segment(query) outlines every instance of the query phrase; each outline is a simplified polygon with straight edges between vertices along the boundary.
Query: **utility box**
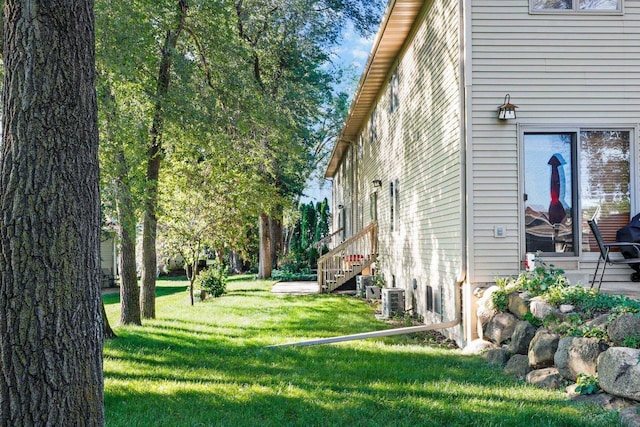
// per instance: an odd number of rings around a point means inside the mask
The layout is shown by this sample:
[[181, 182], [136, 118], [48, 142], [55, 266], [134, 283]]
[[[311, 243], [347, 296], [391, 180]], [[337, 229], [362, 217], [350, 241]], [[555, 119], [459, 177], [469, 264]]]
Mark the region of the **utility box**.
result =
[[373, 276], [367, 275], [357, 275], [356, 278], [356, 296], [360, 298], [366, 298], [366, 287], [372, 286], [373, 280]]
[[380, 299], [381, 297], [381, 288], [377, 286], [366, 286], [365, 289], [365, 293], [366, 299]]
[[383, 288], [381, 296], [382, 296], [382, 318], [390, 318], [397, 315], [401, 317], [404, 313], [404, 308], [405, 304], [404, 299], [404, 289], [396, 288]]

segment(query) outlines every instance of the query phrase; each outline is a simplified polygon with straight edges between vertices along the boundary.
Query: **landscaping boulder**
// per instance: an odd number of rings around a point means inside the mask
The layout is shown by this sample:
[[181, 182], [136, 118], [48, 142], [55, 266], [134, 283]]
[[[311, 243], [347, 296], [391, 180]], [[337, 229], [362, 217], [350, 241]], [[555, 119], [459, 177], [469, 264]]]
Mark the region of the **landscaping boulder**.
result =
[[483, 353], [483, 358], [487, 361], [489, 365], [503, 367], [507, 362], [509, 358], [509, 352], [505, 349], [499, 348], [497, 349], [490, 349]]
[[563, 304], [559, 306], [559, 311], [564, 314], [567, 314], [572, 312], [575, 310], [575, 306], [568, 304]]
[[563, 383], [562, 376], [558, 372], [556, 368], [550, 367], [552, 368], [546, 368], [534, 370], [528, 373], [526, 377], [526, 381], [539, 387], [544, 388], [553, 389], [557, 389], [561, 388]]
[[571, 400], [579, 403], [596, 406], [608, 410], [615, 410], [617, 411], [628, 407], [632, 405], [632, 401], [627, 400], [607, 393], [597, 393], [599, 394], [583, 395], [577, 394], [571, 398]]
[[589, 327], [590, 328], [594, 328], [598, 327], [604, 329], [606, 329], [606, 325], [608, 324], [609, 320], [609, 314], [602, 314], [586, 322], [585, 325]]
[[611, 321], [611, 322], [607, 328], [607, 333], [611, 341], [620, 345], [625, 338], [636, 337], [640, 340], [640, 318], [633, 314], [625, 314]]
[[541, 297], [535, 297], [530, 300], [529, 304], [529, 308], [534, 317], [540, 320], [545, 320], [548, 316], [552, 315], [558, 318], [562, 318], [563, 316], [561, 312], [554, 306], [548, 303]]
[[640, 350], [623, 347], [612, 347], [600, 354], [597, 361], [599, 386], [607, 393], [628, 398], [633, 400], [640, 401]]
[[518, 318], [521, 319], [525, 314], [529, 312], [529, 306], [521, 296], [517, 293], [511, 293], [508, 297], [508, 310]]
[[477, 339], [472, 341], [462, 350], [462, 354], [469, 355], [477, 355], [482, 353], [487, 350], [496, 348], [496, 345], [486, 340], [482, 339]]
[[625, 409], [620, 412], [620, 424], [625, 427], [640, 427], [640, 410], [637, 406], [633, 406]]
[[492, 317], [487, 324], [484, 337], [495, 344], [500, 345], [508, 340], [512, 337], [518, 319], [514, 315], [505, 312], [501, 312]]
[[519, 321], [516, 325], [512, 336], [510, 346], [509, 344], [509, 349], [512, 353], [517, 354], [526, 355], [528, 352], [530, 343], [535, 335], [537, 328], [527, 321]]
[[492, 300], [493, 293], [500, 289], [499, 287], [494, 285], [486, 289], [481, 289], [479, 288], [474, 291], [474, 294], [479, 297], [476, 310], [478, 334], [480, 337], [484, 336], [484, 328], [489, 321], [497, 312]]
[[578, 374], [582, 373], [590, 375], [596, 375], [596, 368], [598, 356], [609, 347], [598, 338], [565, 337], [559, 340], [557, 350], [554, 356], [555, 365], [560, 373], [563, 377], [572, 381], [576, 381]]
[[520, 354], [515, 354], [508, 360], [504, 368], [504, 372], [508, 375], [516, 378], [522, 380], [524, 380], [529, 372], [531, 371], [529, 364], [528, 356]]
[[557, 334], [546, 329], [539, 329], [536, 333], [530, 344], [528, 353], [529, 363], [532, 368], [539, 368], [551, 366], [554, 364], [554, 356], [557, 349], [560, 336]]

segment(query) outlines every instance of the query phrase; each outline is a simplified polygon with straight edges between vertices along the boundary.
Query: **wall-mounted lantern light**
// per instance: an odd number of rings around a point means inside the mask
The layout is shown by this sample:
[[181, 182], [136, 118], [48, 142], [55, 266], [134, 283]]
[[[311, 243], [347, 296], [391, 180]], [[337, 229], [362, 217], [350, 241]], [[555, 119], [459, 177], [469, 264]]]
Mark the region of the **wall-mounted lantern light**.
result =
[[516, 119], [516, 113], [515, 109], [519, 107], [510, 103], [510, 94], [506, 94], [505, 96], [503, 105], [498, 107], [498, 119], [502, 120]]
[[380, 188], [382, 185], [382, 181], [379, 179], [374, 179], [372, 182], [373, 186], [376, 188]]

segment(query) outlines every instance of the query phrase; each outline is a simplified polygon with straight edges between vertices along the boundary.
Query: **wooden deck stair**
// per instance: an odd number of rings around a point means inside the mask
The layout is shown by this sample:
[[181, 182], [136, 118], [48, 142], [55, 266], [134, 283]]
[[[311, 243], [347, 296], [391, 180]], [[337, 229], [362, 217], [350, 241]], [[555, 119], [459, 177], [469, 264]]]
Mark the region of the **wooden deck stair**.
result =
[[359, 274], [373, 263], [377, 259], [378, 251], [378, 226], [377, 222], [373, 222], [362, 230], [339, 245], [328, 253], [322, 256], [318, 261], [318, 284], [320, 293], [327, 293], [331, 292]]

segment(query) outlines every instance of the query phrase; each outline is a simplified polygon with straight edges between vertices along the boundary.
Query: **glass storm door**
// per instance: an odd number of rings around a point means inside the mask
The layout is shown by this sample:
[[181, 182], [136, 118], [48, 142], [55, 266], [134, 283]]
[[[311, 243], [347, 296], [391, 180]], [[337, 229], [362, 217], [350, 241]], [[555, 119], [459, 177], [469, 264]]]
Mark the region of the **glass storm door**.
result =
[[565, 133], [524, 133], [524, 157], [525, 221], [526, 252], [541, 252], [547, 255], [553, 254], [576, 255], [576, 192], [574, 176], [576, 152], [576, 132]]

